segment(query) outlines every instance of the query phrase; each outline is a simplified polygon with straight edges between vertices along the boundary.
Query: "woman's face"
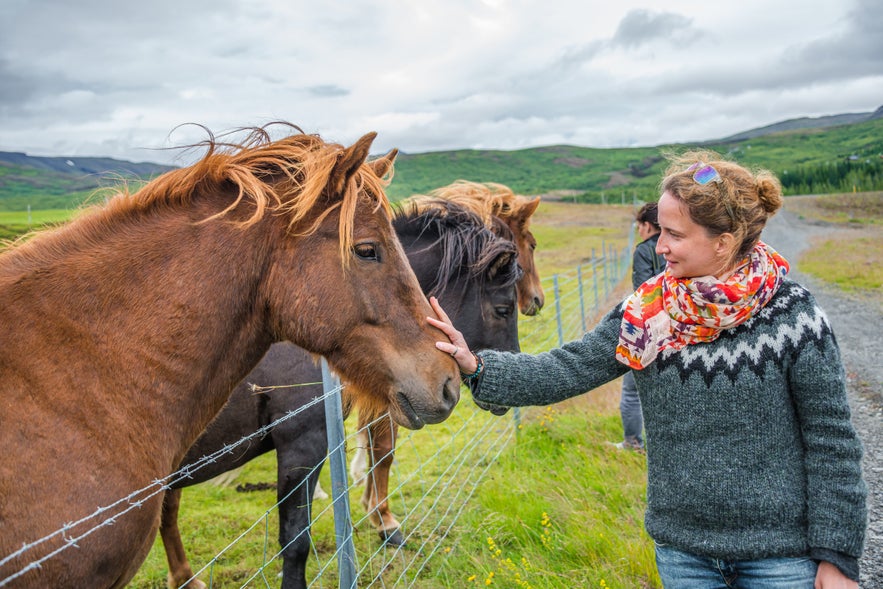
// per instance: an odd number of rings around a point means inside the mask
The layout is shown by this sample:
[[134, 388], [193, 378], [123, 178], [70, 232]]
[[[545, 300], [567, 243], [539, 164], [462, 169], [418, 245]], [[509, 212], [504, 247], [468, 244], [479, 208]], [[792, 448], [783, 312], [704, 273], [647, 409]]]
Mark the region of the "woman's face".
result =
[[728, 262], [728, 246], [733, 235], [728, 234], [712, 237], [704, 227], [694, 222], [690, 217], [687, 207], [667, 190], [662, 195], [658, 203], [658, 216], [661, 232], [656, 248], [657, 253], [663, 255], [667, 262], [668, 271], [676, 278], [691, 278], [712, 275], [722, 278], [730, 270]]

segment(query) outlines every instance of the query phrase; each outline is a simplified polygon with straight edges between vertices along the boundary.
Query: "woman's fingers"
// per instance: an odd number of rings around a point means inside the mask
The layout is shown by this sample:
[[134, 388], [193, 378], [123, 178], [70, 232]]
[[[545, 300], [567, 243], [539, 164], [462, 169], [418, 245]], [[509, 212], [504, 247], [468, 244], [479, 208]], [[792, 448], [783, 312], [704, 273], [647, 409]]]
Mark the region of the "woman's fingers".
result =
[[447, 323], [452, 325], [451, 321], [444, 310], [441, 306], [436, 297], [429, 297], [429, 301], [431, 306], [441, 320]]
[[436, 342], [436, 348], [450, 355], [455, 359], [462, 370], [469, 368], [471, 364], [475, 364], [474, 358], [462, 334], [455, 328], [435, 297], [430, 297], [430, 304], [440, 319], [431, 317], [427, 317], [427, 321], [433, 326], [440, 330], [447, 336], [450, 341], [440, 341]]

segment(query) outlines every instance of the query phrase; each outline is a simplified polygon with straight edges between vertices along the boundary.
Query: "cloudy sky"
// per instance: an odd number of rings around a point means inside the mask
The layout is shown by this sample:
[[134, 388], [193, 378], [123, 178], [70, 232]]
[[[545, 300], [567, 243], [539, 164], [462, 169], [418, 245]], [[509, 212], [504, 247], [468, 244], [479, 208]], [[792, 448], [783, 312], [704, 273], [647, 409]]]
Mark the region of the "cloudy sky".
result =
[[735, 2], [684, 0], [265, 0], [153, 0], [144, 3], [113, 0], [2, 0], [0, 7], [0, 149], [37, 155], [94, 156], [185, 164], [190, 156], [164, 149], [205, 139], [201, 124], [217, 133], [283, 119], [333, 142], [350, 143], [368, 131], [378, 131], [374, 153], [396, 147], [411, 153], [460, 148], [514, 149], [559, 143], [597, 147], [645, 146], [717, 138], [789, 118], [872, 111], [883, 104], [883, 3], [879, 0], [742, 0]]

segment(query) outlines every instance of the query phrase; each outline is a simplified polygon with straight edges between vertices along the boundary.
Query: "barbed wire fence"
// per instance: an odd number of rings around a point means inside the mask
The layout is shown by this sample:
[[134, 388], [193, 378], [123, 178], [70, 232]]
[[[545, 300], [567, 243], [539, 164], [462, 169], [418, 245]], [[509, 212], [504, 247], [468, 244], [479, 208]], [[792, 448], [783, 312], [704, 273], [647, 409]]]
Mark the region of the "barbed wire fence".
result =
[[[58, 530], [0, 558], [0, 587], [5, 587], [63, 551], [77, 548], [77, 542], [95, 533], [158, 494], [244, 444], [268, 434], [272, 428], [321, 402], [325, 407], [331, 497], [327, 499], [316, 498], [310, 507], [310, 527], [300, 532], [291, 543], [310, 533], [311, 554], [307, 564], [308, 587], [410, 587], [429, 570], [432, 559], [455, 548], [458, 540], [451, 531], [501, 453], [515, 440], [521, 417], [519, 410], [511, 411], [513, 417], [497, 417], [477, 408], [467, 394], [447, 421], [416, 431], [402, 430], [396, 441], [393, 467], [390, 472], [388, 500], [401, 525], [405, 543], [398, 547], [379, 541], [365, 510], [350, 505], [362, 492], [361, 481], [350, 481], [347, 472], [348, 453], [353, 454], [360, 443], [358, 430], [347, 433], [340, 397], [341, 386], [323, 363], [324, 394], [221, 450], [192, 464], [74, 522], [61, 524]], [[543, 314], [519, 320], [520, 341], [524, 352], [540, 352], [581, 336], [629, 269], [634, 241], [632, 230], [627, 247], [620, 250], [608, 244], [570, 272], [556, 274], [543, 281], [548, 301]], [[256, 517], [252, 524], [229, 541], [194, 573], [210, 587], [278, 587], [283, 548], [277, 542], [279, 507], [285, 496]], [[249, 537], [250, 574], [230, 578], [223, 573], [230, 554], [239, 550]], [[43, 556], [38, 548], [63, 537], [64, 545]], [[29, 563], [10, 574], [3, 567], [17, 558]], [[320, 464], [304, 477], [304, 483], [319, 476]]]

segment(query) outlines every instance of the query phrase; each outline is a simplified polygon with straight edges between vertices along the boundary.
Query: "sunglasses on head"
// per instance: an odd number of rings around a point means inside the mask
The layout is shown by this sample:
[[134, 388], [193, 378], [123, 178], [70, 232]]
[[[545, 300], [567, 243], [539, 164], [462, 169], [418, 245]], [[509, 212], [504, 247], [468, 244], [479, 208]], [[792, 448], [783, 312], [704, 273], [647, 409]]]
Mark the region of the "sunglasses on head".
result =
[[[688, 167], [685, 172], [693, 172], [692, 178], [699, 185], [704, 186], [710, 183], [722, 183], [723, 181], [718, 171], [712, 166], [700, 161]], [[726, 194], [722, 191], [722, 199], [728, 215], [731, 220], [735, 221], [735, 215], [732, 207]]]
[[705, 164], [704, 162], [697, 162], [686, 169], [687, 172], [693, 171], [692, 179], [698, 184], [703, 186], [713, 182], [718, 183], [723, 181], [718, 171], [713, 166]]

